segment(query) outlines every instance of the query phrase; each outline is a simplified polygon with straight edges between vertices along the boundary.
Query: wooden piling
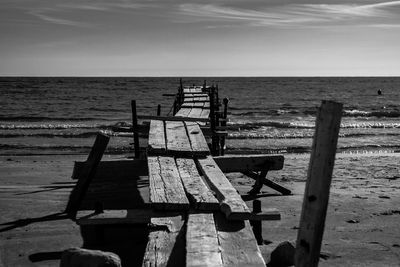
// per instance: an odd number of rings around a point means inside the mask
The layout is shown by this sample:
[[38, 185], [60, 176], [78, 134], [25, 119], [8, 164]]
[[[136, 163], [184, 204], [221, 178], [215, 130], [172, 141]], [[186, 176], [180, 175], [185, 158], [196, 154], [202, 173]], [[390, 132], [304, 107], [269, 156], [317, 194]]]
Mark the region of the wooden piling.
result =
[[316, 129], [314, 137], [304, 197], [296, 246], [295, 263], [295, 267], [309, 267], [318, 266], [319, 257], [325, 222], [327, 207], [329, 199], [329, 194], [336, 151], [339, 130], [342, 112], [342, 104], [331, 101], [323, 101], [321, 106], [318, 111], [316, 122]]
[[[258, 246], [263, 244], [262, 229], [262, 221], [260, 220], [251, 220], [250, 223], [253, 229], [253, 232], [257, 241]], [[261, 201], [256, 199], [257, 200], [253, 200], [253, 209], [252, 213], [257, 214], [262, 212], [261, 205]]]
[[209, 94], [210, 100], [210, 125], [212, 136], [212, 147], [211, 151], [213, 155], [216, 155], [217, 147], [217, 142], [215, 133], [216, 127], [216, 123], [215, 116], [216, 118], [215, 109], [215, 88], [213, 85], [211, 88], [210, 96]]
[[139, 139], [138, 126], [137, 117], [136, 100], [132, 100], [131, 102], [132, 114], [132, 126], [134, 138], [134, 144], [135, 158], [140, 158], [140, 154]]
[[[223, 120], [221, 122], [221, 127], [225, 128], [227, 123], [227, 112], [229, 100], [228, 98], [224, 98], [223, 101], [224, 107], [223, 116]], [[224, 155], [225, 145], [225, 136], [222, 136], [220, 140], [220, 153], [222, 157]]]
[[97, 136], [93, 146], [82, 170], [80, 171], [78, 180], [76, 185], [73, 189], [70, 195], [69, 200], [65, 212], [69, 215], [71, 219], [75, 219], [77, 211], [80, 206], [83, 199], [89, 187], [89, 185], [96, 173], [97, 168], [109, 141], [109, 137], [103, 134], [99, 133]]
[[160, 116], [161, 114], [161, 106], [162, 105], [158, 104], [157, 109], [157, 116]]

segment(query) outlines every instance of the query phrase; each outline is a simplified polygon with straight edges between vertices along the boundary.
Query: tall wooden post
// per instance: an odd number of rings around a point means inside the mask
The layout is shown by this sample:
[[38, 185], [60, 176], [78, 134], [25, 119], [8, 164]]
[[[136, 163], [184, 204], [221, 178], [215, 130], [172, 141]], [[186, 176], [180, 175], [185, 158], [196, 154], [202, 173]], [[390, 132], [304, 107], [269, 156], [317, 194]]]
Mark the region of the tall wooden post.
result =
[[327, 207], [329, 199], [329, 194], [336, 151], [339, 130], [342, 112], [342, 104], [331, 101], [323, 101], [321, 106], [318, 111], [316, 122], [316, 129], [314, 137], [305, 190], [296, 246], [295, 263], [295, 267], [311, 267], [318, 266], [319, 257], [325, 222]]
[[[229, 100], [228, 98], [224, 98], [223, 101], [224, 106], [223, 119], [221, 122], [221, 126], [225, 129], [227, 122], [227, 112]], [[222, 136], [220, 140], [220, 144], [221, 148], [220, 149], [221, 153], [219, 153], [223, 156], [224, 155], [225, 145], [225, 136]]]
[[138, 127], [137, 114], [136, 104], [136, 100], [132, 100], [131, 102], [132, 114], [132, 126], [134, 138], [134, 142], [135, 158], [140, 158], [140, 154], [139, 139]]
[[212, 154], [215, 155], [216, 153], [217, 148], [217, 144], [215, 132], [216, 128], [215, 113], [215, 98], [214, 100], [215, 92], [215, 88], [213, 85], [211, 88], [210, 96], [209, 94], [210, 100], [210, 125], [212, 136]]

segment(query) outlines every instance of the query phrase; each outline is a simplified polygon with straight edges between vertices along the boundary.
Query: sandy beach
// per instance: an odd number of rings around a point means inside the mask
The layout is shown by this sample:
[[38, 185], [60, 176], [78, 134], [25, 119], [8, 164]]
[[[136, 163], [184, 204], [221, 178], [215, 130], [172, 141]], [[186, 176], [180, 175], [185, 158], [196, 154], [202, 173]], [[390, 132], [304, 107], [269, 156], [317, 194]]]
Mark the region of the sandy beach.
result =
[[[400, 266], [400, 213], [399, 204], [400, 175], [398, 169], [400, 154], [373, 153], [375, 154], [337, 154], [331, 189], [330, 199], [323, 241], [320, 266]], [[47, 155], [43, 156], [0, 156], [0, 171], [3, 183], [0, 188], [0, 209], [2, 214], [0, 224], [0, 266], [58, 266], [61, 251], [69, 247], [82, 246], [83, 242], [77, 224], [59, 214], [65, 207], [69, 193], [74, 184], [71, 178], [74, 161], [85, 160], [85, 155]], [[269, 172], [268, 177], [292, 190], [293, 196], [281, 196], [271, 189], [263, 187], [260, 197], [263, 208], [278, 208], [281, 212], [282, 217], [281, 221], [263, 222], [263, 236], [265, 245], [259, 246], [267, 263], [270, 253], [281, 241], [296, 240], [309, 158], [309, 154], [286, 154], [284, 170]], [[251, 206], [252, 199], [245, 195], [251, 187], [253, 181], [239, 173], [232, 173], [227, 176]], [[109, 156], [105, 155], [104, 160], [124, 157], [120, 155]]]

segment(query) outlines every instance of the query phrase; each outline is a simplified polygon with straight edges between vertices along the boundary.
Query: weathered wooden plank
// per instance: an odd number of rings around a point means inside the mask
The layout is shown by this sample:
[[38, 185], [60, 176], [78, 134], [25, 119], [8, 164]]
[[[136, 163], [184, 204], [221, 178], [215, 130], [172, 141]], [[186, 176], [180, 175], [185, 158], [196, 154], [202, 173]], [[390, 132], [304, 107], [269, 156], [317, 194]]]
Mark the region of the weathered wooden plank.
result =
[[206, 185], [200, 176], [196, 167], [195, 163], [193, 159], [181, 158], [177, 158], [176, 161], [179, 173], [186, 192], [191, 202], [195, 209], [202, 210], [219, 210], [219, 202], [214, 196], [210, 190]]
[[192, 153], [192, 149], [190, 143], [186, 130], [184, 123], [185, 122], [166, 121], [166, 141], [168, 153], [179, 154], [179, 153], [186, 154], [190, 154]]
[[[127, 159], [121, 160], [100, 161], [97, 167], [97, 170], [93, 179], [100, 179], [113, 177], [124, 178], [124, 177], [129, 178], [134, 174], [140, 176], [148, 175], [148, 169], [146, 160], [138, 159], [132, 160]], [[80, 162], [75, 162], [72, 177], [72, 179], [78, 179], [79, 175], [87, 163], [85, 160]]]
[[202, 97], [208, 98], [208, 94], [203, 92], [200, 92], [196, 93], [186, 93], [184, 94], [184, 98]]
[[159, 157], [148, 157], [149, 180], [150, 190], [150, 200], [152, 207], [156, 209], [173, 210], [181, 210], [189, 208], [189, 202], [186, 197], [184, 189], [173, 157], [165, 157], [161, 156]]
[[190, 117], [199, 118], [201, 117], [201, 114], [203, 109], [201, 108], [192, 108], [191, 111], [188, 116]]
[[138, 115], [138, 118], [142, 120], [153, 120], [172, 121], [199, 121], [208, 122], [208, 118], [196, 118], [184, 117], [166, 116], [161, 116], [143, 115]]
[[185, 266], [185, 248], [184, 227], [182, 227], [184, 223], [184, 217], [181, 215], [178, 216], [161, 218], [151, 218], [151, 225], [155, 227], [156, 230], [150, 232], [142, 266], [147, 267], [183, 266]]
[[214, 214], [216, 227], [217, 227], [218, 238], [221, 250], [222, 259], [224, 266], [235, 267], [246, 266], [257, 267], [261, 266], [265, 267], [265, 263], [261, 254], [251, 227], [249, 221], [227, 221], [221, 213]]
[[75, 218], [78, 209], [89, 187], [89, 185], [95, 175], [97, 167], [101, 159], [106, 148], [110, 138], [104, 134], [98, 133], [96, 139], [87, 159], [86, 163], [81, 171], [77, 182], [70, 195], [65, 211], [71, 218]]
[[202, 213], [198, 214], [189, 214], [187, 223], [186, 242], [186, 267], [215, 266], [223, 266], [216, 228], [214, 221], [214, 217], [212, 213]]
[[[208, 118], [210, 114], [209, 105], [209, 103], [205, 103], [205, 107], [204, 105], [205, 108], [203, 108], [201, 113], [200, 116], [202, 118]], [[206, 104], [208, 104], [207, 106], [206, 108]]]
[[125, 209], [123, 210], [105, 210], [101, 213], [97, 213], [91, 210], [82, 210], [77, 213], [76, 221], [78, 225], [94, 225], [117, 224], [143, 224], [151, 222], [151, 218], [156, 217], [167, 217], [178, 216], [177, 212], [165, 211], [154, 211], [151, 209]]
[[208, 145], [204, 136], [198, 124], [194, 122], [185, 122], [189, 139], [190, 141], [192, 150], [194, 154], [199, 155], [209, 155], [210, 151]]
[[[191, 102], [193, 103], [192, 107], [195, 108], [204, 108], [204, 106], [205, 102]], [[186, 105], [186, 102], [185, 103]]]
[[184, 102], [181, 106], [181, 108], [193, 108], [193, 107], [195, 103], [193, 102]]
[[296, 246], [295, 261], [295, 265], [300, 267], [311, 266], [309, 267], [318, 266], [321, 245], [324, 229], [326, 213], [328, 204], [330, 187], [334, 165], [338, 136], [342, 112], [342, 104], [331, 101], [323, 101], [321, 106], [318, 111], [316, 122], [316, 126], [306, 184]]
[[191, 110], [191, 108], [181, 108], [175, 115], [175, 116], [182, 117], [188, 117], [189, 114]]
[[284, 160], [284, 155], [231, 155], [229, 156], [218, 156], [214, 157], [215, 162], [216, 162], [222, 171], [227, 173], [232, 172], [254, 171], [271, 170], [280, 170], [283, 168]]
[[197, 159], [198, 165], [212, 190], [217, 194], [217, 198], [220, 202], [221, 207], [221, 211], [223, 211], [228, 219], [235, 220], [241, 220], [248, 219], [250, 215], [250, 210], [232, 185], [219, 168], [211, 156], [201, 159]]
[[151, 120], [150, 122], [150, 126], [148, 142], [148, 148], [150, 152], [161, 153], [165, 153], [166, 149], [167, 149], [166, 142], [165, 131], [164, 122], [160, 120]]

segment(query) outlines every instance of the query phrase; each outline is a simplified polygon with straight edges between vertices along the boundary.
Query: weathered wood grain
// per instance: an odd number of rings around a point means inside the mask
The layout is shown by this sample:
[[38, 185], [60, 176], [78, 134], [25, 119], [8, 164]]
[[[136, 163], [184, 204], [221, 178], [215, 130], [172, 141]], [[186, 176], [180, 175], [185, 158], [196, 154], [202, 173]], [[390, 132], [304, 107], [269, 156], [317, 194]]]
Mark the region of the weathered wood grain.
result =
[[197, 118], [201, 118], [201, 114], [203, 109], [201, 108], [192, 108], [188, 116], [188, 117]]
[[138, 118], [144, 120], [153, 120], [172, 121], [197, 121], [208, 122], [208, 118], [194, 118], [186, 117], [168, 116], [161, 116], [143, 115], [138, 115]]
[[151, 120], [150, 123], [149, 137], [148, 142], [148, 146], [149, 152], [154, 153], [165, 153], [166, 149], [167, 149], [166, 142], [165, 131], [164, 122], [160, 120]]
[[295, 261], [295, 265], [299, 267], [309, 267], [318, 266], [321, 245], [324, 229], [326, 213], [329, 199], [329, 194], [335, 158], [338, 137], [342, 112], [342, 104], [331, 101], [323, 101], [321, 106], [318, 111], [316, 122], [316, 126], [306, 184], [296, 246]]
[[210, 151], [208, 145], [204, 136], [198, 124], [194, 122], [185, 122], [189, 139], [190, 141], [193, 154], [198, 155], [209, 155]]
[[159, 218], [151, 218], [151, 226], [155, 227], [156, 230], [150, 232], [142, 266], [147, 267], [155, 267], [178, 266], [185, 266], [185, 248], [184, 227], [182, 227], [184, 223], [184, 217], [180, 214], [179, 216]]
[[249, 209], [236, 190], [229, 181], [224, 174], [219, 168], [211, 156], [207, 156], [206, 158], [201, 159], [197, 159], [198, 165], [212, 190], [217, 194], [217, 198], [220, 202], [221, 207], [221, 211], [223, 211], [228, 219], [235, 220], [241, 220], [248, 219], [250, 215], [250, 211]]
[[190, 115], [191, 109], [192, 108], [181, 108], [175, 115], [175, 116], [182, 117], [188, 117], [189, 113]]
[[214, 217], [212, 213], [203, 213], [195, 214], [193, 213], [188, 215], [186, 238], [186, 267], [214, 266], [213, 267], [223, 266], [216, 228], [214, 221]]
[[186, 197], [184, 189], [173, 157], [163, 157], [165, 156], [154, 157], [150, 156], [148, 160], [150, 194], [150, 200], [152, 207], [156, 209], [173, 210], [183, 210], [189, 208], [189, 202]]
[[251, 227], [249, 221], [228, 221], [221, 213], [216, 213], [214, 216], [217, 229], [218, 237], [224, 266], [235, 267], [247, 266], [256, 267], [261, 266], [265, 267], [265, 263], [261, 254]]
[[192, 149], [190, 143], [189, 138], [187, 134], [184, 122], [166, 121], [166, 141], [168, 153], [177, 154], [177, 155], [182, 154], [190, 154], [192, 153]]
[[215, 198], [213, 194], [203, 181], [199, 174], [193, 159], [183, 158], [177, 158], [176, 161], [179, 173], [187, 195], [195, 209], [200, 210], [212, 211], [213, 210], [219, 210], [219, 201]]

